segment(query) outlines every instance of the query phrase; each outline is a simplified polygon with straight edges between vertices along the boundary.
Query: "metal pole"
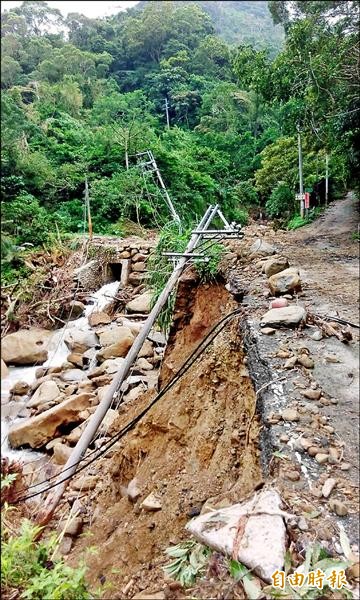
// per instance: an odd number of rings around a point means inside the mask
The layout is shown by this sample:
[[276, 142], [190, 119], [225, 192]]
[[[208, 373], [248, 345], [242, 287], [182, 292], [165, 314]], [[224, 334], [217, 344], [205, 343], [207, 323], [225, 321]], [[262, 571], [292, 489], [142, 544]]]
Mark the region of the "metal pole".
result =
[[301, 135], [299, 125], [298, 128], [298, 147], [299, 169], [299, 193], [301, 194], [300, 207], [300, 215], [303, 219], [304, 217], [304, 212], [303, 185], [302, 154]]
[[[99, 405], [91, 417], [87, 426], [64, 467], [66, 481], [63, 481], [63, 476], [59, 475], [58, 482], [54, 492], [49, 494], [36, 520], [38, 524], [44, 525], [49, 522], [65, 490], [70, 479], [75, 472], [79, 461], [85, 453], [112, 403], [115, 394], [121, 386], [138, 355], [149, 333], [177, 282], [188, 260], [183, 256], [179, 261], [138, 335], [127, 356]], [[219, 206], [210, 206], [198, 225], [200, 229], [210, 223]], [[193, 234], [184, 253], [191, 253], [201, 238], [200, 234]]]
[[325, 166], [326, 170], [325, 177], [325, 205], [327, 208], [328, 204], [328, 200], [329, 184], [329, 156], [327, 152], [326, 151], [325, 160]]
[[87, 212], [88, 220], [89, 239], [90, 241], [92, 240], [93, 232], [91, 214], [90, 210], [90, 206], [89, 193], [87, 176], [85, 176], [85, 203]]
[[167, 98], [165, 98], [165, 105], [166, 115], [167, 125], [167, 129], [170, 129], [170, 121], [169, 117], [168, 102]]

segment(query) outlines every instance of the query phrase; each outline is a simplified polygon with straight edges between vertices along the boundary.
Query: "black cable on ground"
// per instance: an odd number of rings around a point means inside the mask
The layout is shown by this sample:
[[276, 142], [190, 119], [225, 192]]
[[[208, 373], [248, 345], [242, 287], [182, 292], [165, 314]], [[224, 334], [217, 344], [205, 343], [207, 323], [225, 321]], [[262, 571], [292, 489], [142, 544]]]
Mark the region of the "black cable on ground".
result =
[[[224, 328], [228, 321], [241, 313], [242, 309], [238, 308], [221, 319], [208, 333], [196, 348], [185, 361], [178, 371], [168, 383], [146, 407], [131, 421], [121, 430], [110, 439], [100, 451], [95, 450], [91, 453], [98, 453], [89, 461], [89, 455], [79, 460], [77, 464], [85, 460], [88, 462], [84, 465], [77, 469], [76, 474], [86, 468], [103, 455], [141, 420], [145, 415], [173, 386], [189, 369], [192, 365], [201, 355], [219, 334]], [[46, 492], [67, 480], [72, 478], [70, 477], [65, 477], [44, 489], [35, 493], [15, 499], [11, 504], [16, 504], [28, 500]], [[70, 466], [59, 474], [48, 479], [47, 481], [57, 478], [68, 469], [75, 465]], [[36, 484], [30, 487], [36, 487], [43, 484]]]

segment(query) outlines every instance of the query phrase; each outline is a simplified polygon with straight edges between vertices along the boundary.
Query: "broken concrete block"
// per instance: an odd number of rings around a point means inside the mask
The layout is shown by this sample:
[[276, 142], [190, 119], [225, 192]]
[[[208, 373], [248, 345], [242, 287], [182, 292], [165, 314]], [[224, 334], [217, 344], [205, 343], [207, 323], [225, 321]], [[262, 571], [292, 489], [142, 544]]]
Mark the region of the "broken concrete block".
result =
[[267, 582], [271, 582], [271, 575], [277, 570], [281, 570], [284, 564], [286, 545], [285, 547], [286, 530], [281, 509], [281, 500], [277, 490], [265, 490], [254, 496], [250, 501], [201, 515], [188, 523], [186, 529], [200, 542], [230, 557], [235, 555], [237, 559]]

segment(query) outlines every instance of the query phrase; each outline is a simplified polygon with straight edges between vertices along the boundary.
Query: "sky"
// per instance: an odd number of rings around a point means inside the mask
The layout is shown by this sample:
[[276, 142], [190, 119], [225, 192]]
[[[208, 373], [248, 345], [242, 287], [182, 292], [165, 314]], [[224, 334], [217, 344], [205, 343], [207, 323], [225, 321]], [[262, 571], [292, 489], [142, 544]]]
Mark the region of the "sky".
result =
[[[50, 7], [59, 9], [64, 16], [71, 12], [75, 12], [80, 13], [90, 18], [104, 17], [126, 9], [138, 3], [134, 0], [116, 0], [112, 1], [104, 0], [86, 0], [48, 0], [47, 3]], [[1, 10], [4, 11], [19, 6], [23, 3], [22, 1], [8, 0], [1, 0]]]

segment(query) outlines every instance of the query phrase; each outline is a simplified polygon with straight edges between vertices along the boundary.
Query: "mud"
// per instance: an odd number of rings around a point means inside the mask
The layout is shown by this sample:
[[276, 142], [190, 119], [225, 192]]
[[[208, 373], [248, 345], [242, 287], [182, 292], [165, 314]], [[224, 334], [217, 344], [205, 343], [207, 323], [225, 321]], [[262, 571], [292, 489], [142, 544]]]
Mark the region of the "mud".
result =
[[[126, 598], [145, 588], [153, 591], [166, 589], [168, 598], [177, 596], [169, 589], [161, 567], [169, 561], [164, 552], [169, 545], [178, 543], [185, 538], [184, 526], [191, 516], [198, 514], [206, 501], [213, 506], [240, 500], [252, 493], [262, 480], [258, 444], [259, 425], [255, 413], [255, 393], [244, 360], [244, 353], [238, 318], [228, 325], [180, 381], [159, 402], [123, 441], [122, 446], [111, 458], [103, 460], [96, 468], [101, 480], [89, 501], [91, 505], [91, 533], [78, 540], [70, 560], [75, 563], [83, 554], [87, 546], [95, 544], [100, 553], [88, 557], [90, 583], [96, 586], [104, 578], [112, 584], [103, 597]], [[180, 282], [175, 311], [175, 319], [164, 361], [161, 381], [165, 382], [187, 357], [198, 342], [221, 317], [236, 306], [222, 285], [216, 284], [202, 286], [191, 277]], [[142, 494], [135, 506], [121, 496], [121, 486], [125, 486], [136, 475]], [[145, 512], [139, 505], [150, 492], [155, 492], [161, 500], [162, 510], [153, 513]], [[142, 397], [136, 404], [126, 409], [115, 429], [129, 421], [150, 398]]]

